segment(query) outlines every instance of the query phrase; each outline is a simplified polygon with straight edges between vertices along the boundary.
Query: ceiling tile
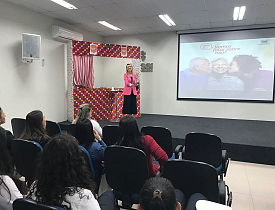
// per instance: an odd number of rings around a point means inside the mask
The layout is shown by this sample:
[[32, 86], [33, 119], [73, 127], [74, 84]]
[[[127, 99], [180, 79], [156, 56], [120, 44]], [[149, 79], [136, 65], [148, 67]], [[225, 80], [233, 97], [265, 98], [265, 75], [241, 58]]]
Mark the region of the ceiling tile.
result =
[[136, 30], [132, 29], [124, 29], [120, 31], [120, 33], [125, 35], [128, 34], [139, 34]]
[[152, 27], [152, 29], [156, 32], [160, 32], [173, 31], [172, 28], [173, 27], [166, 26], [162, 26], [160, 27]]
[[259, 5], [263, 4], [267, 1], [265, 0], [236, 0], [236, 5], [234, 6], [244, 6]]
[[87, 4], [89, 4], [91, 6], [97, 6], [104, 5], [113, 4], [115, 3], [111, 0], [81, 0]]
[[190, 30], [191, 28], [189, 24], [184, 24], [186, 25], [177, 25], [170, 28], [174, 31], [186, 30]]
[[116, 4], [112, 4], [110, 5], [106, 5], [96, 6], [94, 7], [96, 10], [101, 12], [108, 17], [113, 18], [111, 19], [126, 18], [132, 17], [132, 15], [124, 12], [124, 9], [119, 6]]
[[143, 28], [148, 26], [146, 25], [136, 18], [132, 18], [130, 19], [117, 19], [112, 21], [113, 24], [122, 29], [128, 29], [126, 28], [130, 29]]
[[32, 10], [39, 13], [46, 12], [48, 11], [44, 9], [36, 6], [27, 2], [20, 0], [8, 0], [8, 1], [13, 3], [24, 7]]
[[152, 27], [162, 26], [166, 25], [166, 23], [162, 21], [159, 17], [160, 16], [150, 16], [152, 17], [147, 17], [137, 18], [137, 20], [138, 20], [147, 26]]
[[169, 15], [179, 13], [183, 11], [181, 9], [177, 9], [175, 5], [169, 0], [145, 0], [143, 1], [148, 8], [150, 8], [150, 10], [159, 15], [162, 14], [167, 14]]
[[[99, 22], [90, 22], [89, 23], [85, 23], [81, 24], [84, 25], [88, 27], [94, 29], [92, 30], [101, 31], [105, 32], [103, 31], [108, 31], [113, 30], [109, 28], [104, 26], [103, 25], [98, 23]], [[110, 23], [114, 25], [111, 21]]]
[[146, 4], [140, 1], [127, 1], [127, 2], [119, 4], [118, 4], [122, 9], [123, 7], [123, 13], [130, 15], [132, 17], [146, 17], [155, 15], [159, 15], [158, 14], [151, 10], [150, 9], [150, 8], [146, 6]]
[[256, 20], [255, 24], [272, 24], [273, 23], [274, 25], [275, 21], [275, 18], [260, 18]]
[[219, 10], [222, 9], [235, 7], [235, 0], [205, 0], [205, 5], [206, 3], [207, 10], [217, 10], [215, 9]]
[[66, 8], [59, 5], [51, 1], [47, 0], [24, 0], [24, 1], [33, 5], [41, 8], [46, 10], [47, 11], [54, 11], [69, 10], [67, 9]]
[[265, 5], [264, 6], [259, 15], [258, 18], [271, 18], [275, 17], [275, 4], [273, 0], [273, 3], [268, 3]]
[[177, 23], [180, 24], [187, 24], [200, 23], [209, 22], [209, 11], [198, 11], [197, 13], [193, 12], [183, 12], [182, 15], [182, 21]]
[[52, 12], [44, 12], [42, 13], [41, 14], [57, 19], [62, 19], [62, 16], [60, 16]]
[[111, 30], [103, 32], [107, 35], [105, 36], [118, 36], [123, 34], [119, 31]]
[[190, 24], [191, 29], [198, 29], [211, 28], [211, 27], [210, 23], [193, 23], [195, 24]]
[[239, 26], [250, 25], [254, 25], [256, 21], [256, 19], [248, 19], [246, 20], [244, 19], [240, 21], [233, 21], [233, 26]]
[[232, 27], [233, 25], [233, 21], [220, 21], [216, 22], [211, 22], [211, 26], [212, 28], [225, 27]]
[[155, 32], [152, 28], [148, 27], [144, 28], [139, 28], [135, 29], [137, 32], [142, 33], [154, 33]]
[[87, 7], [89, 8], [84, 8], [76, 10], [57, 11], [53, 13], [74, 21], [78, 23], [86, 23], [92, 21], [98, 21], [104, 19], [105, 15], [101, 13], [92, 7]]
[[247, 6], [246, 9], [244, 16], [244, 19], [251, 19], [258, 18], [258, 17], [262, 10], [264, 6], [265, 5], [257, 5], [255, 6]]
[[203, 0], [191, 0], [187, 1], [179, 0], [172, 0], [171, 3], [173, 3], [175, 11], [174, 12], [176, 13], [181, 12], [192, 11], [197, 14], [199, 14], [195, 12], [197, 11], [201, 11], [206, 10], [206, 8]]
[[234, 8], [228, 8], [226, 9], [222, 9], [207, 11], [209, 12], [209, 16], [210, 22], [225, 21], [229, 20], [233, 20], [233, 12]]

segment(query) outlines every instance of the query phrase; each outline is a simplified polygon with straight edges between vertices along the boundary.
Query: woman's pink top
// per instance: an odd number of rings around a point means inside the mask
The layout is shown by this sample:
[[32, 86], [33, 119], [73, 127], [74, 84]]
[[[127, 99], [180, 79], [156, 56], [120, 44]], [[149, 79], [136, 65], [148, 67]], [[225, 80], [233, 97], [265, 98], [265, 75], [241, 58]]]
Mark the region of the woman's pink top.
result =
[[134, 93], [132, 94], [137, 95], [136, 88], [136, 86], [131, 86], [131, 84], [137, 85], [135, 84], [137, 84], [136, 81], [136, 75], [134, 72], [132, 75], [132, 80], [130, 76], [125, 73], [124, 74], [124, 79], [125, 83], [123, 95], [131, 95], [132, 90], [133, 92]]

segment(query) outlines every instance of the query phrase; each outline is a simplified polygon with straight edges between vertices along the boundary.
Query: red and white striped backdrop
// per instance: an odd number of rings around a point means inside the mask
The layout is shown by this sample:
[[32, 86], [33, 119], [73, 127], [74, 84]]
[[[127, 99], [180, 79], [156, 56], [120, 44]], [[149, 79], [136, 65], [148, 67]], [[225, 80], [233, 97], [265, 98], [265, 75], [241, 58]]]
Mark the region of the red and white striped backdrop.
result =
[[93, 60], [93, 56], [83, 55], [81, 56], [77, 55], [73, 55], [73, 82], [75, 87], [82, 87], [89, 88], [93, 88], [94, 82], [94, 75]]

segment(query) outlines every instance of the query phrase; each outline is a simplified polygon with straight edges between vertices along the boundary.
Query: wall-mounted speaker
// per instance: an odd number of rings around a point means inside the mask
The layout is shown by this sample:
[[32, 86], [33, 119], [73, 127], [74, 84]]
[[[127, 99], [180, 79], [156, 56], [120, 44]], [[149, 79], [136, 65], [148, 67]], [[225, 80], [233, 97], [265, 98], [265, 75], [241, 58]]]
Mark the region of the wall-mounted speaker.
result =
[[23, 33], [22, 36], [22, 58], [31, 59], [40, 59], [41, 47], [41, 36], [39, 35], [29, 34]]

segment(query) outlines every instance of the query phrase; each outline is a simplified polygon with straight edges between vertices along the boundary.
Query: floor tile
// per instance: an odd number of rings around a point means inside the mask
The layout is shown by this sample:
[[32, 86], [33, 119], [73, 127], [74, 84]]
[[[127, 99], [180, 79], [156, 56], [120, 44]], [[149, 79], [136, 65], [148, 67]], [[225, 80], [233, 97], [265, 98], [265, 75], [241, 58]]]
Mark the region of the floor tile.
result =
[[271, 198], [267, 198], [255, 196], [252, 196], [253, 201], [255, 210], [275, 210], [275, 199]]
[[251, 194], [250, 188], [249, 185], [248, 180], [241, 179], [235, 178], [229, 178], [225, 179], [226, 186], [227, 185], [228, 185], [231, 192], [232, 191], [234, 193], [240, 193], [247, 194]]
[[254, 210], [253, 202], [252, 199], [251, 195], [244, 194], [238, 193], [233, 193], [232, 206], [231, 206], [233, 210]]
[[[251, 195], [256, 196], [264, 197], [268, 198], [272, 198], [275, 199], [275, 184], [270, 184], [264, 183], [260, 181], [256, 182], [252, 181], [249, 182], [251, 193]], [[262, 179], [265, 179], [265, 177], [263, 174]]]
[[245, 166], [246, 171], [249, 182], [253, 181], [255, 182], [259, 181], [263, 183], [272, 184], [274, 184], [275, 186], [275, 168], [274, 166], [259, 164], [246, 163]]
[[246, 172], [245, 165], [243, 162], [231, 161], [230, 161], [227, 172], [225, 179], [225, 180], [228, 179], [233, 179], [231, 178], [235, 179], [235, 178], [247, 180], [247, 176]]

